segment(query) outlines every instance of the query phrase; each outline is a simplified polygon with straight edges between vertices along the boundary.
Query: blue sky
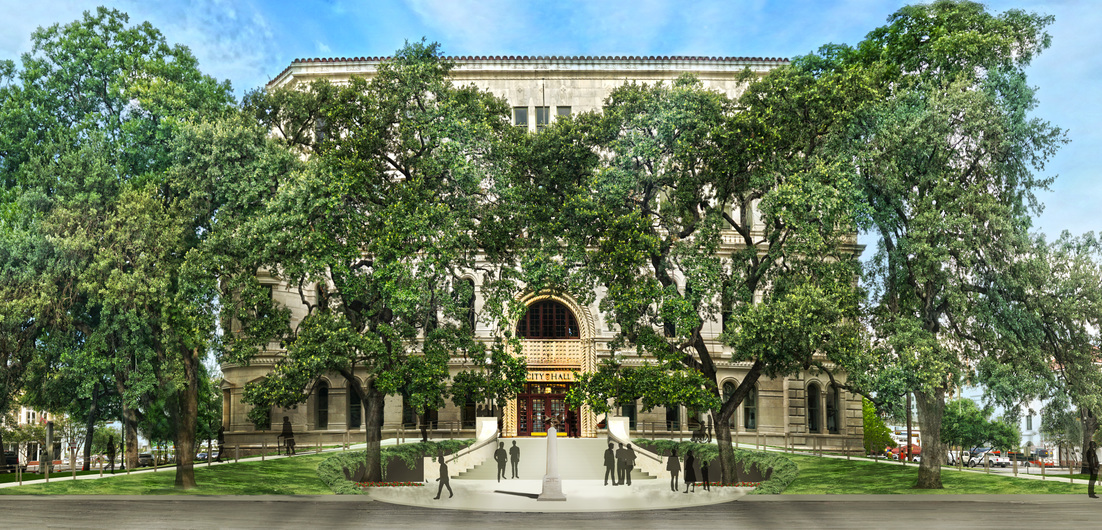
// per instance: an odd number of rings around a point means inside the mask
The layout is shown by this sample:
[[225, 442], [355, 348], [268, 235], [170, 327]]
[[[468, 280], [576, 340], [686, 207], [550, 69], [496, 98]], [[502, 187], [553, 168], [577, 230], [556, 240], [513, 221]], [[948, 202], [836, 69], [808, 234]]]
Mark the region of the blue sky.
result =
[[[906, 2], [895, 0], [406, 0], [353, 1], [349, 0], [194, 0], [85, 2], [72, 0], [0, 0], [0, 59], [15, 59], [30, 48], [29, 35], [36, 27], [75, 20], [83, 11], [102, 4], [130, 13], [132, 22], [148, 20], [172, 42], [189, 45], [206, 73], [232, 82], [238, 94], [267, 82], [296, 58], [388, 55], [408, 40], [425, 38], [439, 42], [448, 55], [692, 55], [790, 57], [807, 53], [828, 42], [854, 44]], [[1054, 15], [1052, 47], [1035, 60], [1029, 71], [1031, 84], [1039, 88], [1036, 115], [1068, 130], [1071, 141], [1046, 166], [1045, 175], [1059, 175], [1051, 190], [1039, 196], [1046, 206], [1034, 226], [1054, 238], [1064, 229], [1076, 234], [1102, 230], [1102, 179], [1096, 178], [1095, 159], [1102, 151], [1102, 73], [1096, 54], [1102, 47], [1102, 3], [1092, 0], [994, 0], [986, 2], [990, 10], [1020, 9]]]

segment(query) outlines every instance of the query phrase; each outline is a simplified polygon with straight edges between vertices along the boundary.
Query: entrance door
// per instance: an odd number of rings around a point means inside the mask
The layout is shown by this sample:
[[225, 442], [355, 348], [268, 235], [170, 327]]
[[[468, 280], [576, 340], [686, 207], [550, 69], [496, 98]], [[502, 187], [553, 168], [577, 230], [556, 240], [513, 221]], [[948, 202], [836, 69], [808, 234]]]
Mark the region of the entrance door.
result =
[[524, 393], [518, 394], [517, 399], [517, 435], [522, 436], [530, 436], [534, 433], [540, 434], [545, 433], [550, 426], [550, 419], [557, 418], [561, 423], [571, 419], [576, 423], [579, 416], [577, 410], [568, 411], [565, 402], [565, 395], [569, 388], [569, 384], [557, 383], [527, 383]]

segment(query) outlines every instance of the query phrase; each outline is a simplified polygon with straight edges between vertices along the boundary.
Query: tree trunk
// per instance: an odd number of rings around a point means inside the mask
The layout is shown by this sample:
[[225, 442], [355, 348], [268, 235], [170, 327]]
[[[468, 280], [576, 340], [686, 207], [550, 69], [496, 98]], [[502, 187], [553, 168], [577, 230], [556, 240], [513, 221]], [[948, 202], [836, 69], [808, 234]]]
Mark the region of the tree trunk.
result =
[[732, 414], [728, 414], [724, 419], [722, 415], [713, 413], [713, 422], [715, 429], [716, 440], [718, 449], [721, 469], [721, 475], [720, 479], [723, 484], [732, 484], [741, 482], [737, 472], [737, 468], [732, 441], [732, 435], [731, 428], [728, 421]]
[[176, 434], [177, 456], [179, 464], [176, 469], [175, 486], [178, 489], [188, 490], [196, 487], [194, 472], [195, 442], [197, 426], [198, 404], [198, 387], [199, 357], [197, 349], [183, 351], [184, 385], [177, 393], [176, 420]]
[[122, 407], [122, 421], [125, 450], [123, 454], [123, 459], [126, 469], [132, 469], [136, 467], [138, 451], [137, 442], [137, 423], [136, 412], [127, 405], [124, 399]]
[[917, 390], [913, 392], [918, 411], [919, 421], [922, 432], [921, 460], [918, 472], [918, 480], [915, 487], [919, 489], [943, 489], [940, 472], [942, 463], [946, 457], [944, 446], [941, 440], [941, 428], [945, 405], [944, 391], [937, 390], [932, 393]]
[[83, 452], [84, 462], [82, 470], [86, 471], [91, 469], [91, 462], [92, 444], [95, 428], [95, 423], [97, 419], [98, 405], [97, 393], [93, 389], [93, 394], [88, 413], [86, 424], [86, 431]]
[[366, 411], [365, 425], [366, 435], [365, 465], [366, 469], [364, 480], [371, 482], [382, 482], [381, 465], [381, 445], [382, 437], [381, 433], [383, 420], [383, 413], [385, 394], [377, 389], [373, 380], [367, 384], [365, 405]]
[[1084, 456], [1080, 473], [1089, 474], [1090, 470], [1087, 465], [1086, 452], [1089, 448], [1092, 439], [1099, 426], [1098, 418], [1089, 410], [1080, 407], [1080, 416], [1082, 424], [1083, 435], [1082, 446], [1084, 452]]

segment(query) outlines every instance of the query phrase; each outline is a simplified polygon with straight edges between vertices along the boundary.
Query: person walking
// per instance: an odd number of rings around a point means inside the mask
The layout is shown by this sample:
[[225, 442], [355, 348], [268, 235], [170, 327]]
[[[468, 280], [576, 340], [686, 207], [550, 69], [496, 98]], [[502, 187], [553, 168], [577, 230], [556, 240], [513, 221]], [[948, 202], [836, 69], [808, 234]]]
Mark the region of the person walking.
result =
[[1085, 457], [1089, 473], [1088, 494], [1090, 498], [1098, 498], [1094, 491], [1095, 485], [1097, 479], [1099, 467], [1099, 461], [1097, 453], [1097, 443], [1092, 440], [1089, 444]]
[[710, 462], [702, 459], [701, 466], [701, 471], [703, 486], [703, 490], [710, 491], [709, 476], [709, 466]]
[[626, 447], [625, 470], [626, 484], [630, 486], [631, 484], [631, 473], [634, 467], [636, 460], [636, 455], [630, 443]]
[[434, 500], [439, 500], [442, 492], [443, 488], [447, 488], [449, 492], [449, 498], [453, 497], [453, 491], [450, 485], [450, 480], [448, 468], [445, 462], [445, 457], [442, 455], [437, 458], [440, 464], [440, 475], [437, 479], [439, 482], [438, 491]]
[[619, 448], [615, 451], [617, 484], [621, 485], [625, 484], [625, 474], [627, 454], [623, 443], [619, 443]]
[[614, 443], [608, 443], [608, 448], [604, 453], [604, 464], [605, 468], [604, 485], [608, 486], [608, 480], [611, 474], [613, 481], [613, 485], [617, 485], [617, 478], [615, 472], [615, 466]]
[[506, 451], [504, 447], [504, 442], [500, 442], [499, 447], [494, 454], [495, 462], [496, 460], [498, 467], [497, 480], [499, 483], [501, 479], [505, 478], [506, 466], [508, 459]]
[[512, 474], [512, 478], [519, 478], [518, 468], [520, 456], [520, 450], [518, 446], [516, 441], [512, 441], [512, 446], [509, 451], [510, 461]]
[[[667, 462], [667, 469], [671, 474], [671, 490], [676, 492], [679, 491], [678, 482], [678, 477], [681, 467], [676, 448], [674, 448]], [[611, 449], [611, 443], [610, 445], [610, 451]]]
[[684, 493], [689, 493], [689, 487], [692, 486], [694, 493], [695, 491], [695, 480], [696, 482], [695, 461], [691, 450], [686, 452], [684, 471], [684, 481], [686, 485], [686, 489]]

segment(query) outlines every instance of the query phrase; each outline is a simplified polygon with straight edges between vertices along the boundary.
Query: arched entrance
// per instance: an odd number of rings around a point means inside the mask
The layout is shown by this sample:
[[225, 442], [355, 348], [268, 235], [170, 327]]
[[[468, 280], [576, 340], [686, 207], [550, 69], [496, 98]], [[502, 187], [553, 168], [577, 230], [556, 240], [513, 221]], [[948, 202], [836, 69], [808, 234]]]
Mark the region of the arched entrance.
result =
[[505, 436], [544, 436], [552, 418], [556, 418], [569, 423], [570, 431], [584, 437], [591, 437], [596, 435], [596, 419], [587, 406], [572, 410], [566, 406], [565, 395], [573, 384], [575, 371], [588, 372], [595, 368], [592, 319], [586, 310], [568, 298], [544, 294], [527, 299], [528, 310], [517, 322], [514, 328], [517, 337], [521, 339], [522, 351], [528, 366], [528, 381], [524, 389], [506, 408], [503, 428]]

